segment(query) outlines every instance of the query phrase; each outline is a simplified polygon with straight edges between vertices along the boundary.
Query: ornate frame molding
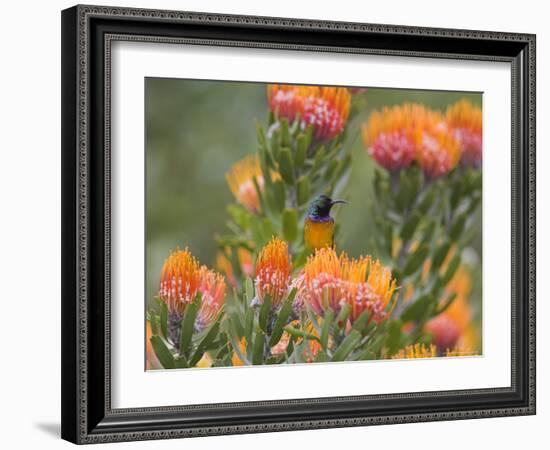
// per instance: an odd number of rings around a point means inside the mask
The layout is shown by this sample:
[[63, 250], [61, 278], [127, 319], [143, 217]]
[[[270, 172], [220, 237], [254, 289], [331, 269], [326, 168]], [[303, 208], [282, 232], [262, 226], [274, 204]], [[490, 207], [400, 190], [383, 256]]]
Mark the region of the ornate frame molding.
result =
[[[90, 443], [323, 428], [535, 414], [535, 35], [523, 34], [291, 19], [91, 6], [77, 6], [63, 12], [63, 306], [63, 387], [62, 436], [76, 443]], [[110, 84], [111, 43], [116, 40], [322, 51], [441, 58], [505, 61], [512, 63], [512, 135], [513, 157], [513, 177], [512, 246], [520, 252], [512, 260], [513, 326], [512, 386], [507, 388], [410, 394], [364, 396], [178, 407], [112, 410], [110, 399]], [[212, 409], [224, 409], [263, 407], [281, 408], [292, 405], [327, 405], [354, 399], [366, 402], [395, 399], [411, 405], [411, 412], [384, 414], [374, 412], [351, 417], [347, 413], [338, 417], [225, 424], [204, 426], [184, 421], [174, 426], [162, 422], [171, 414], [183, 415], [190, 410], [201, 410], [204, 417]], [[512, 395], [516, 398], [503, 405], [486, 403], [487, 407], [461, 408], [414, 411], [414, 403], [424, 398], [453, 397], [471, 400], [477, 396]], [[193, 26], [228, 34], [228, 38], [157, 36], [143, 33], [151, 23], [166, 25], [171, 30]], [[283, 31], [296, 33], [315, 31], [327, 33], [316, 43], [263, 41], [262, 29], [272, 36]], [[376, 37], [377, 46], [343, 46], [347, 36]], [[93, 371], [99, 359], [90, 355], [90, 347], [102, 343], [103, 370]], [[460, 51], [445, 53], [436, 45], [443, 40], [461, 43]], [[104, 123], [99, 127], [91, 113], [100, 95]], [[401, 48], [386, 48], [384, 42], [391, 37], [412, 42]], [[231, 39], [231, 28], [245, 29], [252, 39]], [[482, 53], [480, 44], [497, 42], [493, 53]], [[99, 385], [102, 389], [101, 405], [90, 401], [90, 395], [97, 395]], [[96, 280], [101, 271], [103, 289], [98, 297]], [[104, 375], [104, 384], [91, 380], [92, 371], [95, 379], [100, 372]], [[124, 31], [129, 22], [141, 32]], [[93, 149], [103, 148], [99, 164]], [[468, 42], [473, 51], [463, 51], [464, 42]], [[99, 312], [102, 324], [92, 319]], [[522, 288], [527, 295], [516, 299]], [[110, 28], [110, 23], [116, 24], [114, 33]], [[92, 301], [103, 298], [102, 305]], [[336, 36], [331, 43], [327, 34]], [[102, 238], [94, 237], [100, 229]], [[101, 81], [103, 93], [97, 90]]]

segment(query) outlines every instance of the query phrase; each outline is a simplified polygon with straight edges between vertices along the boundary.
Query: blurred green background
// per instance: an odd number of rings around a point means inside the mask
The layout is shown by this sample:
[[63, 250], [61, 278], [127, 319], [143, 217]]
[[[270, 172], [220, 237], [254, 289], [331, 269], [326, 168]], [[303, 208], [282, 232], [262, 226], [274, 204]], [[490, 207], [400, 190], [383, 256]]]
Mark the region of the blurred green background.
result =
[[[184, 80], [179, 79], [145, 78], [146, 161], [146, 247], [147, 301], [151, 301], [157, 292], [159, 275], [163, 262], [171, 249], [188, 247], [201, 263], [213, 266], [217, 249], [213, 236], [225, 232], [226, 207], [233, 199], [225, 180], [225, 174], [232, 164], [256, 150], [255, 120], [265, 123], [267, 119], [266, 85], [257, 83]], [[338, 247], [353, 256], [370, 253], [365, 237], [370, 228], [369, 207], [373, 162], [364, 150], [358, 128], [350, 136], [353, 141], [353, 164], [350, 180], [345, 196], [352, 204], [334, 211], [340, 227], [337, 237]], [[372, 110], [405, 102], [418, 102], [432, 108], [442, 110], [459, 99], [466, 98], [480, 106], [482, 94], [472, 93], [369, 88], [364, 94], [366, 106], [361, 113], [365, 120]], [[474, 243], [475, 252], [470, 255], [472, 265], [477, 266], [480, 262], [475, 260], [481, 247], [481, 225], [480, 234]], [[474, 278], [474, 302], [480, 303], [480, 271]]]

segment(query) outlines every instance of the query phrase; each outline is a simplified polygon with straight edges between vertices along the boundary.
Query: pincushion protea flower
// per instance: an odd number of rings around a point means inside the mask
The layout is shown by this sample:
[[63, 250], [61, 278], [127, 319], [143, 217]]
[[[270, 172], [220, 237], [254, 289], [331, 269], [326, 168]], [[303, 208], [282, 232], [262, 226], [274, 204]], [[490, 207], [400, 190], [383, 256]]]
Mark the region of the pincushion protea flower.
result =
[[256, 301], [261, 304], [264, 300], [265, 296], [269, 295], [274, 308], [278, 307], [287, 296], [291, 283], [291, 263], [287, 243], [278, 238], [273, 237], [271, 241], [261, 250], [257, 258], [255, 283], [256, 289]]
[[363, 142], [369, 153], [378, 164], [391, 172], [397, 171], [411, 165], [415, 156], [415, 131], [425, 119], [427, 111], [423, 106], [411, 104], [405, 104], [401, 106], [386, 107], [380, 111], [373, 112], [362, 128]]
[[424, 124], [423, 127], [416, 130], [416, 160], [419, 165], [427, 177], [432, 178], [437, 178], [446, 174], [456, 167], [460, 159], [461, 154], [459, 143], [444, 125], [440, 114], [433, 113]]
[[200, 307], [196, 318], [195, 325], [196, 330], [200, 331], [211, 325], [216, 319], [224, 304], [226, 286], [223, 276], [209, 269], [205, 266], [200, 267], [200, 282], [198, 290], [202, 295]]
[[351, 94], [347, 88], [336, 87], [287, 85], [278, 85], [268, 85], [267, 92], [269, 108], [279, 117], [286, 117], [291, 123], [299, 116], [301, 121], [301, 125], [303, 129], [310, 125], [314, 126], [314, 138], [319, 141], [327, 141], [333, 139], [342, 132], [347, 121], [349, 114], [351, 99]]
[[460, 157], [460, 149], [458, 143], [449, 130], [445, 126], [443, 116], [418, 104], [403, 104], [372, 113], [367, 122], [362, 128], [363, 141], [369, 153], [378, 164], [391, 172], [395, 172], [407, 167], [416, 161], [428, 177], [434, 178], [446, 174], [456, 166]]
[[430, 358], [437, 357], [437, 349], [435, 345], [427, 346], [423, 344], [417, 343], [418, 344], [410, 345], [406, 346], [404, 349], [400, 349], [397, 353], [392, 356], [392, 359], [407, 359], [426, 358]]
[[321, 248], [308, 258], [302, 273], [298, 296], [300, 302], [311, 307], [316, 314], [323, 315], [325, 310], [330, 308], [337, 313], [346, 302], [351, 306], [350, 322], [358, 318], [364, 310], [369, 310], [372, 319], [379, 322], [386, 318], [386, 308], [396, 288], [396, 281], [392, 280], [390, 270], [368, 256], [357, 259], [350, 258], [343, 252], [339, 258], [333, 248]]
[[259, 189], [263, 190], [264, 184], [264, 180], [261, 169], [258, 154], [248, 156], [234, 164], [226, 174], [226, 180], [230, 189], [238, 203], [242, 205], [251, 212], [256, 213], [260, 211], [260, 202], [257, 190], [254, 181], [255, 178]]
[[175, 346], [179, 343], [181, 321], [187, 305], [195, 300], [197, 293], [201, 293], [201, 303], [195, 323], [195, 330], [199, 331], [210, 325], [216, 317], [224, 302], [225, 296], [225, 282], [222, 276], [210, 270], [205, 266], [200, 266], [198, 262], [187, 249], [173, 251], [165, 261], [161, 272], [159, 292], [159, 299], [168, 306], [168, 318], [169, 338]]
[[186, 305], [193, 301], [197, 293], [201, 281], [200, 266], [198, 262], [187, 249], [183, 250], [179, 249], [170, 253], [169, 257], [165, 261], [161, 271], [159, 293], [160, 300], [166, 304], [170, 313], [182, 315], [185, 309]]
[[445, 117], [446, 124], [460, 145], [462, 151], [461, 162], [465, 165], [472, 166], [478, 168], [480, 167], [482, 158], [482, 113], [481, 108], [475, 106], [467, 100], [462, 100], [452, 105], [447, 109]]

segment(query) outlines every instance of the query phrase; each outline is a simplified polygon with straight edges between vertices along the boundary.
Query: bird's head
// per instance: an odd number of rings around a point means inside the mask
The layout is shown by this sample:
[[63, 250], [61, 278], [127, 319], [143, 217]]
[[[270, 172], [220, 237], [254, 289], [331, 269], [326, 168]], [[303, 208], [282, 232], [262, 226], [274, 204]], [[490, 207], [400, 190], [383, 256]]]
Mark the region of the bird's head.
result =
[[330, 211], [332, 207], [336, 204], [347, 204], [348, 202], [341, 200], [333, 200], [329, 197], [325, 195], [320, 195], [310, 203], [308, 211], [308, 216], [315, 218], [325, 218], [330, 216]]

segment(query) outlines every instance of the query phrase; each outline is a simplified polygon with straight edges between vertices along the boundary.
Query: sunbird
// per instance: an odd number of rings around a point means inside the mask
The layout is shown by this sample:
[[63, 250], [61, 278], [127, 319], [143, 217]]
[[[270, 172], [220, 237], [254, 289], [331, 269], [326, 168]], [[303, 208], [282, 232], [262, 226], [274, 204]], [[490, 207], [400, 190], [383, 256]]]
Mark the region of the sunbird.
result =
[[306, 246], [313, 250], [325, 247], [334, 247], [334, 234], [335, 224], [334, 220], [330, 215], [331, 208], [336, 204], [348, 204], [343, 200], [333, 200], [329, 197], [325, 195], [321, 195], [310, 203], [304, 226], [304, 239]]

